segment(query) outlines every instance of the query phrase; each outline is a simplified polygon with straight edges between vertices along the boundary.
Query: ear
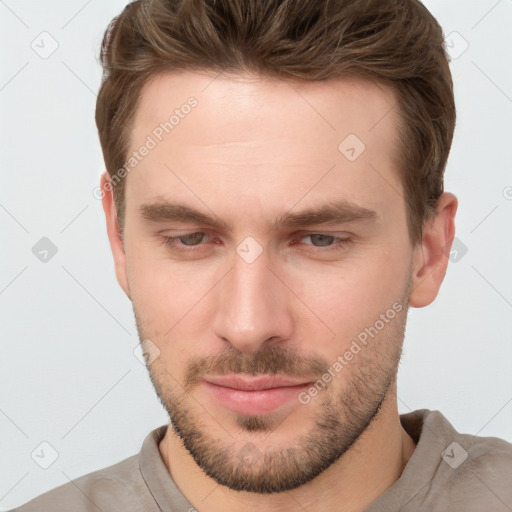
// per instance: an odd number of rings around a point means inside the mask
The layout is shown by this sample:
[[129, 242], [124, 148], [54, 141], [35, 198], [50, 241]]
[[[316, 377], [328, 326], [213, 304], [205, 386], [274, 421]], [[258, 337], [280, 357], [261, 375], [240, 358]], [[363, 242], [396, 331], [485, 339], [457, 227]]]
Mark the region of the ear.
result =
[[411, 278], [411, 289], [409, 299], [410, 306], [419, 308], [424, 307], [433, 302], [437, 295], [446, 273], [449, 259], [450, 250], [455, 234], [455, 228], [454, 221], [458, 204], [457, 198], [452, 193], [443, 193], [438, 200], [436, 207], [436, 215], [424, 225], [421, 243], [414, 248], [413, 261], [413, 272]]
[[126, 259], [123, 242], [121, 238], [113, 192], [113, 188], [108, 173], [105, 171], [101, 176], [100, 185], [102, 193], [102, 203], [106, 218], [107, 232], [114, 260], [116, 276], [119, 284], [128, 297], [131, 299], [129, 284], [126, 265]]

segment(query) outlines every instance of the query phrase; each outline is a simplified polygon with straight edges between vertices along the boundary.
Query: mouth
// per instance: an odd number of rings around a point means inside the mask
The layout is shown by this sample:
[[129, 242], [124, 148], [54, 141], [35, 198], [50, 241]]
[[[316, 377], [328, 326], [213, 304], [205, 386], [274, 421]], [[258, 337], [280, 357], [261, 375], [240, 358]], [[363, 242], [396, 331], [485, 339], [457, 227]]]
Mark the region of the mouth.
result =
[[267, 414], [284, 405], [294, 400], [298, 404], [297, 396], [311, 385], [311, 381], [298, 380], [280, 376], [273, 376], [263, 375], [258, 377], [234, 375], [207, 377], [202, 381], [203, 386], [214, 401], [223, 407], [240, 414], [251, 415]]

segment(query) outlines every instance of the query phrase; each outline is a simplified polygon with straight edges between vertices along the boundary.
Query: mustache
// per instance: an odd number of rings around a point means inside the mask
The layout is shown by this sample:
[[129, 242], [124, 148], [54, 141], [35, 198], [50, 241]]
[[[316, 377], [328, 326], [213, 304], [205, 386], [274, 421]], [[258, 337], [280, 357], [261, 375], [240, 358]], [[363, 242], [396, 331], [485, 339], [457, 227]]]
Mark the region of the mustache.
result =
[[230, 347], [220, 354], [193, 358], [188, 365], [184, 378], [184, 388], [186, 392], [190, 391], [201, 379], [207, 375], [245, 374], [254, 376], [262, 374], [269, 375], [281, 374], [290, 377], [305, 378], [315, 380], [321, 377], [329, 368], [328, 362], [323, 358], [316, 356], [305, 358], [296, 351], [273, 346], [265, 346], [254, 354], [243, 353], [234, 347]]

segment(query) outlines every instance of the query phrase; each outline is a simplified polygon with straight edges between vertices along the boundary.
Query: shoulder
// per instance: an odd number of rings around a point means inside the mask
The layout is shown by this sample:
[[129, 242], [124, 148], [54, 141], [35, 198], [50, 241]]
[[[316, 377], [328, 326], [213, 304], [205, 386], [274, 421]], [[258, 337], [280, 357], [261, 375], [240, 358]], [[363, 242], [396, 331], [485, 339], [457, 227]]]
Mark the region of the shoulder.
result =
[[94, 472], [84, 475], [47, 492], [35, 498], [29, 502], [13, 510], [12, 512], [40, 512], [45, 510], [55, 512], [96, 512], [100, 510], [104, 512], [112, 512], [122, 510], [128, 512], [141, 510], [139, 505], [147, 491], [138, 466], [138, 456], [134, 455], [118, 463]]
[[439, 411], [432, 411], [425, 422], [426, 427], [434, 428], [434, 432], [439, 433], [446, 446], [442, 454], [442, 458], [452, 470], [463, 468], [474, 471], [480, 474], [512, 469], [512, 444], [504, 439], [493, 437], [486, 437], [458, 432]]
[[[454, 475], [459, 468], [468, 474], [472, 474], [483, 482], [507, 488], [508, 494], [512, 500], [512, 448], [512, 444], [502, 439], [495, 437], [483, 437], [457, 433], [452, 442], [443, 453], [443, 458], [451, 468]], [[450, 465], [450, 459], [458, 459]]]
[[500, 438], [478, 436], [456, 432], [441, 414], [436, 411], [440, 418], [436, 418], [437, 422], [447, 424], [445, 429], [444, 446], [436, 475], [442, 493], [451, 498], [450, 503], [464, 503], [468, 512], [475, 510], [481, 510], [482, 505], [486, 505], [488, 511], [501, 510], [511, 510], [507, 508], [512, 504], [512, 444]]

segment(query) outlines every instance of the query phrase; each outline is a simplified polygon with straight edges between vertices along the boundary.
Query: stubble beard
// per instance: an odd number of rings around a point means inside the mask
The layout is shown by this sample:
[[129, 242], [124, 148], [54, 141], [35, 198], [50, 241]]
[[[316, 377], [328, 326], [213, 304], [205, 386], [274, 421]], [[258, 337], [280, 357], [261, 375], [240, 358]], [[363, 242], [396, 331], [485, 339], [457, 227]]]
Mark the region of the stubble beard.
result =
[[[273, 431], [277, 432], [280, 424], [274, 414], [251, 416], [236, 414], [235, 422], [246, 441], [232, 437], [223, 428], [224, 437], [215, 436], [207, 424], [216, 421], [190, 395], [195, 387], [180, 386], [158, 359], [149, 366], [149, 375], [159, 399], [169, 415], [171, 427], [202, 471], [218, 483], [236, 491], [244, 491], [261, 494], [280, 493], [289, 491], [310, 482], [342, 457], [377, 418], [387, 394], [395, 380], [401, 356], [407, 316], [407, 296], [402, 299], [403, 309], [390, 323], [355, 356], [347, 374], [346, 369], [332, 380], [345, 379], [343, 390], [334, 397], [329, 386], [310, 402], [320, 410], [309, 431], [291, 440], [288, 446], [274, 446], [265, 450], [257, 445], [263, 434], [271, 440]], [[239, 373], [253, 373], [256, 366], [260, 373], [275, 374], [279, 368], [296, 368], [297, 364], [287, 358], [287, 352], [277, 347], [262, 347], [262, 351], [252, 356], [231, 350], [222, 360], [215, 360], [209, 365], [227, 374], [229, 370]], [[201, 360], [188, 368], [190, 374], [198, 376], [203, 368]], [[322, 360], [311, 363], [303, 361], [304, 367], [321, 369]], [[139, 320], [137, 322], [140, 340], [145, 339]], [[254, 442], [247, 442], [248, 433], [254, 433]]]

